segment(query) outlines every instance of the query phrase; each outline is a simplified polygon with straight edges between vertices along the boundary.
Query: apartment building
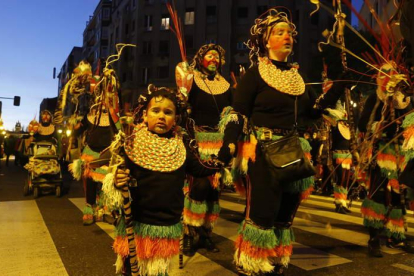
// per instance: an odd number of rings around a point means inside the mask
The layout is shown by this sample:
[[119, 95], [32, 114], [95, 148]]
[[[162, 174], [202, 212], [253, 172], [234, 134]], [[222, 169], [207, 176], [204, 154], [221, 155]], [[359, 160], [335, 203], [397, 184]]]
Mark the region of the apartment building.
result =
[[82, 54], [83, 58], [87, 60], [91, 65], [94, 70], [99, 66], [99, 60], [104, 59], [108, 56], [109, 52], [109, 26], [111, 22], [111, 9], [112, 5], [111, 0], [100, 0], [94, 12], [90, 17], [86, 24], [86, 27], [83, 33], [83, 44], [82, 48], [83, 50]]
[[[200, 46], [209, 43], [216, 43], [222, 46], [226, 51], [226, 64], [223, 69], [223, 75], [228, 79], [231, 71], [238, 75], [239, 65], [249, 67], [248, 50], [244, 44], [248, 39], [254, 19], [271, 7], [284, 6], [290, 10], [299, 33], [294, 50], [293, 60], [299, 63], [305, 72], [312, 70], [312, 61], [311, 57], [317, 55], [317, 43], [323, 39], [321, 33], [332, 26], [334, 18], [322, 9], [311, 17], [309, 15], [315, 7], [309, 1], [275, 0], [175, 0], [175, 6], [178, 14], [182, 22], [188, 60], [190, 61]], [[109, 29], [109, 54], [115, 54], [115, 43], [127, 43], [136, 44], [135, 48], [125, 49], [120, 60], [114, 66], [121, 83], [124, 101], [136, 102], [140, 91], [144, 90], [149, 83], [153, 83], [159, 86], [174, 86], [175, 66], [181, 59], [178, 43], [174, 35], [170, 30], [172, 22], [166, 6], [167, 0], [112, 0], [112, 19]]]

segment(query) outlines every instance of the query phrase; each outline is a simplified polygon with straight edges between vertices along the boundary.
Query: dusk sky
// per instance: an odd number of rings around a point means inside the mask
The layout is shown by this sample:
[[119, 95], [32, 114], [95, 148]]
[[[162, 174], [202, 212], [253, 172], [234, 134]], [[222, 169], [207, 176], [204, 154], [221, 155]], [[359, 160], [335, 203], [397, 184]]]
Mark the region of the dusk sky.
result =
[[[90, 15], [92, 15], [100, 0], [43, 0], [39, 1], [25, 0], [14, 0], [10, 1], [0, 0], [1, 5], [0, 14], [1, 21], [0, 28], [1, 39], [0, 48], [0, 60], [2, 64], [0, 68], [0, 97], [8, 97], [21, 96], [21, 103], [19, 107], [13, 106], [13, 100], [0, 99], [3, 103], [3, 109], [2, 116], [6, 129], [13, 130], [15, 123], [19, 120], [23, 126], [27, 126], [34, 117], [38, 118], [39, 106], [43, 98], [52, 98], [57, 96], [58, 80], [53, 78], [53, 70], [54, 66], [58, 72], [74, 46], [82, 46], [83, 32]], [[353, 1], [355, 6], [359, 11], [362, 0]], [[356, 25], [355, 20], [352, 25]]]

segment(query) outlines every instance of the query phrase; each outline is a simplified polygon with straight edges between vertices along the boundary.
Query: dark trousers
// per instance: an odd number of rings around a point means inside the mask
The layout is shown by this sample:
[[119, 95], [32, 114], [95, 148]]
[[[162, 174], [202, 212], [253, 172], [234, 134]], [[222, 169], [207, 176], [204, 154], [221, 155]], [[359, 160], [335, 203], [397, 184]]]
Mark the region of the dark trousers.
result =
[[88, 178], [86, 182], [86, 188], [85, 186], [86, 192], [85, 190], [86, 199], [86, 203], [91, 205], [95, 205], [96, 203], [96, 199], [98, 191], [98, 188], [100, 184], [101, 183], [93, 181], [91, 178]]
[[198, 201], [212, 201], [210, 202], [218, 201], [219, 197], [219, 192], [211, 186], [211, 184], [208, 178], [194, 178], [192, 183], [191, 184], [189, 193], [189, 197], [193, 200]]
[[284, 183], [279, 183], [272, 178], [269, 168], [260, 150], [256, 150], [256, 162], [249, 162], [249, 177], [251, 189], [249, 218], [256, 224], [262, 227], [269, 228], [276, 226], [286, 228], [290, 227], [295, 216], [300, 203], [301, 202], [300, 193], [290, 193], [284, 192], [283, 185]]

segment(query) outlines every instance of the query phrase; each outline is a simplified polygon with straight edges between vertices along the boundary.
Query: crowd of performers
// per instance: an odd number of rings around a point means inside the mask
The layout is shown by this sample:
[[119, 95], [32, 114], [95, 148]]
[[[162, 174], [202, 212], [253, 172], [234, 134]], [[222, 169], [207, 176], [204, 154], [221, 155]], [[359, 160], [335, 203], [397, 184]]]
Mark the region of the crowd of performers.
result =
[[[306, 84], [297, 63], [289, 62], [297, 31], [286, 8], [272, 8], [256, 19], [250, 31], [251, 35], [246, 44], [250, 51], [251, 66], [233, 87], [220, 73], [225, 63], [225, 51], [220, 45], [210, 44], [202, 46], [190, 63], [184, 59], [176, 68], [177, 88], [173, 89], [151, 85], [139, 98], [133, 110], [121, 110], [118, 96], [120, 89], [116, 75], [109, 65], [118, 59], [121, 52], [109, 58], [101, 74], [93, 74], [89, 63], [83, 62], [77, 67], [60, 95], [54, 122], [61, 125], [65, 120], [74, 133], [69, 148], [70, 170], [75, 178], [83, 181], [85, 190], [84, 225], [90, 225], [107, 215], [115, 226], [114, 250], [117, 255], [116, 273], [126, 275], [167, 275], [171, 259], [180, 253], [180, 239], [184, 239], [181, 252], [190, 257], [201, 247], [215, 253], [220, 251], [211, 238], [220, 210], [219, 199], [221, 189], [226, 185], [234, 185], [235, 189], [246, 196], [246, 209], [235, 244], [234, 260], [239, 275], [283, 275], [289, 264], [294, 240], [292, 225], [299, 206], [314, 190], [314, 176], [288, 182], [280, 182], [275, 178], [260, 146], [263, 142], [281, 139], [295, 128], [300, 134], [300, 145], [307, 159], [312, 160], [310, 139], [306, 134], [310, 120], [322, 119], [322, 146], [312, 151], [319, 156], [318, 162], [333, 169], [329, 177], [336, 175], [333, 190], [334, 211], [344, 214], [350, 212], [347, 196], [352, 182], [356, 182], [367, 191], [361, 210], [370, 238], [368, 242], [369, 255], [381, 258], [380, 240], [387, 236], [387, 245], [414, 254], [414, 248], [406, 241], [404, 217], [414, 190], [414, 117], [411, 100], [413, 71], [406, 59], [389, 52], [375, 53], [381, 57], [379, 64], [370, 64], [376, 75], [376, 91], [367, 98], [359, 120], [355, 123], [349, 107], [349, 95], [352, 82], [347, 71], [338, 79], [326, 82], [322, 93]], [[53, 136], [52, 115], [44, 113], [38, 133], [46, 138]], [[403, 34], [411, 34], [410, 18], [406, 14]], [[332, 164], [327, 164], [322, 152], [332, 155]], [[360, 143], [356, 146], [355, 131], [359, 132]], [[340, 27], [343, 19], [340, 13], [337, 19]], [[409, 42], [413, 39], [407, 35], [405, 39]]]

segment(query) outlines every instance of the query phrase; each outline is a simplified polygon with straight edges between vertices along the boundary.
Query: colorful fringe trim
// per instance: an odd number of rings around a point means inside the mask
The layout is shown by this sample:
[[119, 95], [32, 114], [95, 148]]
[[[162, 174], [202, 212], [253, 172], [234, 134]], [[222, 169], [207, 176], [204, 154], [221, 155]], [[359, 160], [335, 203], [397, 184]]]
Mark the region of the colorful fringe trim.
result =
[[83, 221], [93, 221], [94, 217], [94, 211], [93, 209], [90, 205], [86, 205], [83, 210]]
[[370, 199], [366, 198], [363, 202], [361, 206], [361, 213], [364, 220], [363, 221], [363, 225], [367, 227], [371, 227], [377, 229], [382, 229], [384, 226], [385, 217], [386, 213], [386, 207], [382, 204], [377, 203]]
[[404, 153], [406, 161], [408, 162], [410, 160], [414, 158], [414, 113], [411, 113], [405, 117], [403, 122], [402, 124], [402, 128], [404, 128], [404, 134], [403, 132], [404, 140], [402, 145], [402, 149]]
[[[179, 253], [179, 241], [183, 232], [183, 228], [181, 223], [169, 226], [157, 226], [145, 224], [133, 221], [137, 256], [140, 274], [153, 276], [160, 275], [167, 275], [170, 262], [173, 257]], [[113, 246], [114, 251], [124, 259], [129, 255], [128, 241], [125, 229], [124, 221], [122, 219], [120, 225], [117, 226], [116, 233], [116, 237]]]
[[212, 229], [219, 216], [220, 211], [220, 207], [218, 202], [204, 201], [201, 202], [193, 200], [186, 195], [184, 201], [183, 222], [188, 225], [199, 227], [203, 226], [208, 229]]
[[196, 140], [198, 145], [198, 149], [200, 156], [201, 160], [205, 161], [209, 159], [210, 159], [211, 155], [218, 155], [218, 153], [220, 149], [223, 144], [223, 141], [224, 133], [208, 132], [196, 132], [195, 137], [196, 135]]
[[347, 207], [347, 203], [346, 202], [347, 198], [347, 194], [348, 192], [346, 188], [339, 185], [335, 185], [334, 188], [334, 203], [337, 204], [341, 204], [342, 206]]
[[99, 159], [101, 153], [95, 152], [87, 146], [86, 146], [83, 151], [81, 157], [82, 162], [83, 161], [84, 165], [84, 169], [83, 176], [86, 178], [91, 178], [93, 181], [98, 182], [103, 182], [105, 177], [108, 172], [108, 168], [107, 166], [103, 166], [99, 168], [93, 169], [89, 168], [89, 163], [92, 161]]
[[334, 158], [337, 165], [341, 165], [341, 167], [345, 169], [350, 170], [352, 163], [352, 156], [350, 152], [348, 151], [334, 151], [333, 154], [333, 160]]
[[235, 242], [236, 251], [234, 257], [236, 265], [242, 267], [244, 271], [252, 273], [264, 273], [272, 271], [274, 267], [271, 261], [272, 258], [280, 258], [283, 265], [287, 266], [290, 260], [290, 257], [292, 253], [292, 244], [294, 241], [294, 235], [292, 229], [262, 229], [250, 222], [243, 221], [238, 232], [239, 234]]
[[367, 227], [371, 227], [377, 229], [384, 229], [388, 237], [392, 237], [398, 239], [405, 239], [404, 230], [404, 220], [403, 215], [401, 209], [393, 209], [389, 212], [385, 205], [377, 203], [369, 199], [365, 199], [362, 204], [361, 208], [361, 212], [364, 219], [363, 224]]

